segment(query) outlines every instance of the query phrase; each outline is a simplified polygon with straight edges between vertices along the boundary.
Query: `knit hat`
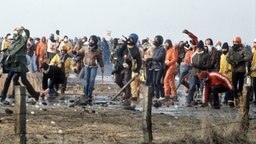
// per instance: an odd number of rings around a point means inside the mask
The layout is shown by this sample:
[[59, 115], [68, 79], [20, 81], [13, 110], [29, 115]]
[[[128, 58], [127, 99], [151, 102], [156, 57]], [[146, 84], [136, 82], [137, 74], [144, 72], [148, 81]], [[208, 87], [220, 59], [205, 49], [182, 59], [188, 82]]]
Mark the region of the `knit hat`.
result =
[[224, 44], [223, 42], [222, 49], [229, 49], [229, 46], [227, 42], [225, 42]]
[[200, 40], [197, 45], [197, 49], [198, 48], [204, 49], [204, 42], [201, 40]]

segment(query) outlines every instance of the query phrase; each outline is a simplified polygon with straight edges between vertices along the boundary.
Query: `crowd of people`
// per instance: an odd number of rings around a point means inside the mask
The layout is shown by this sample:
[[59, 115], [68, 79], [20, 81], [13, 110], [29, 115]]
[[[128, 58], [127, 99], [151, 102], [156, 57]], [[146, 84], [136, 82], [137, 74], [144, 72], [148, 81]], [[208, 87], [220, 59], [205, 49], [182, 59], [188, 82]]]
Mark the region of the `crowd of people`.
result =
[[[151, 96], [154, 101], [178, 101], [179, 97], [177, 93], [177, 89], [181, 83], [186, 93], [186, 106], [190, 107], [196, 104], [193, 96], [200, 95], [202, 99], [202, 106], [206, 106], [210, 104], [214, 108], [220, 108], [221, 104], [228, 104], [233, 107], [235, 102], [242, 94], [244, 81], [247, 77], [252, 84], [255, 98], [251, 97], [251, 101], [256, 100], [256, 38], [253, 42], [252, 47], [248, 45], [243, 45], [241, 37], [235, 36], [231, 45], [226, 42], [219, 42], [214, 43], [212, 39], [208, 38], [204, 41], [200, 40], [196, 35], [186, 29], [181, 32], [188, 36], [188, 40], [175, 43], [170, 39], [164, 39], [161, 35], [157, 35], [152, 39], [146, 38], [139, 41], [139, 36], [135, 33], [131, 33], [128, 37], [116, 38], [111, 38], [111, 32], [107, 32], [102, 39], [98, 36], [92, 34], [87, 40], [87, 36], [71, 39], [67, 36], [60, 37], [60, 31], [58, 30], [47, 38], [44, 36], [41, 38], [32, 38], [29, 32], [30, 31], [23, 27], [14, 29], [13, 34], [7, 34], [1, 42], [1, 62], [2, 72], [8, 74], [2, 91], [0, 97], [1, 104], [7, 104], [6, 98], [9, 86], [12, 79], [14, 85], [19, 85], [19, 78], [28, 90], [29, 94], [37, 100], [47, 94], [51, 96], [56, 96], [60, 93], [65, 93], [69, 74], [72, 71], [76, 73], [84, 87], [84, 94], [76, 103], [80, 105], [92, 105], [93, 93], [98, 67], [104, 74], [104, 65], [108, 64], [112, 64], [112, 75], [114, 75], [115, 82], [121, 89], [127, 82], [128, 84], [121, 95], [124, 108], [134, 109], [140, 93], [140, 84], [142, 83], [153, 88], [153, 92]], [[27, 71], [34, 72], [43, 72], [42, 85], [43, 92], [36, 92], [26, 77]], [[221, 93], [225, 93], [223, 102], [220, 98]], [[178, 86], [175, 78], [179, 77]]]

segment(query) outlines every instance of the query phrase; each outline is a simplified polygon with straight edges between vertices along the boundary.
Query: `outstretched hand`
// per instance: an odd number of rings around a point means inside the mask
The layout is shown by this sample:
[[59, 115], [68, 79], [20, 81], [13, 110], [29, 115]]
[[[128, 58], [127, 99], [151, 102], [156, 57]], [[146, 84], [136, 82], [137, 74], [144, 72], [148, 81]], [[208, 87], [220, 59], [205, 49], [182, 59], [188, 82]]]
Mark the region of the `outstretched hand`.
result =
[[186, 29], [185, 29], [181, 32], [187, 34], [190, 32]]

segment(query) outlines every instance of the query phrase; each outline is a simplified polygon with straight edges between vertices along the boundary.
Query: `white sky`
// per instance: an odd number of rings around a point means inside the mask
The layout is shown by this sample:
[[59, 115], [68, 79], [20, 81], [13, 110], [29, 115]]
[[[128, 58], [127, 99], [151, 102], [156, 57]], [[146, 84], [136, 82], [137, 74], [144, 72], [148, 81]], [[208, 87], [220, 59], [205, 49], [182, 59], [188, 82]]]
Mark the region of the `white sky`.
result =
[[75, 36], [79, 36], [95, 34], [100, 36], [104, 35], [105, 31], [112, 30], [112, 37], [121, 37], [121, 35], [127, 35], [133, 32], [137, 33], [141, 39], [147, 37], [153, 38], [157, 34], [163, 35], [165, 39], [170, 39], [174, 42], [187, 39], [186, 35], [182, 34], [182, 30], [186, 28], [196, 34], [200, 39], [204, 40], [210, 36], [214, 41], [218, 40], [231, 42], [235, 35], [240, 35], [245, 43], [251, 44], [256, 35], [256, 0], [1, 0], [0, 11], [1, 15], [0, 22], [0, 35], [4, 36], [6, 33], [11, 32], [16, 27], [23, 26], [29, 29], [33, 37], [42, 35], [49, 36], [50, 33], [54, 33], [56, 29], [60, 30], [62, 35], [67, 35], [72, 38]]

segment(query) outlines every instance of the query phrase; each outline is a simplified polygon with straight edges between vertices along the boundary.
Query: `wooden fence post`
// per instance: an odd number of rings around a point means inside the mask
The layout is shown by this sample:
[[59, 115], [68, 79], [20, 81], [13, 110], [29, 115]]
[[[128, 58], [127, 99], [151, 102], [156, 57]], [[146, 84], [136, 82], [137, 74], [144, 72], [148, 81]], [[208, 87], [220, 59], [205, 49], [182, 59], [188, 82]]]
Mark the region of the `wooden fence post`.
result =
[[15, 101], [15, 105], [14, 110], [15, 116], [14, 114], [15, 124], [15, 136], [14, 143], [17, 144], [26, 144], [26, 91], [25, 87], [21, 86], [16, 86], [14, 87]]
[[242, 134], [246, 134], [248, 132], [249, 126], [249, 111], [250, 105], [249, 101], [250, 91], [250, 86], [246, 85], [245, 85], [243, 89], [243, 93], [240, 99], [240, 107], [239, 112], [238, 119], [240, 123], [238, 125], [238, 131], [242, 133]]
[[143, 131], [143, 137], [144, 143], [151, 144], [153, 139], [152, 130], [152, 123], [151, 119], [152, 107], [152, 102], [153, 90], [152, 86], [145, 86], [143, 90], [144, 90], [144, 94], [143, 111], [143, 125], [142, 123]]

